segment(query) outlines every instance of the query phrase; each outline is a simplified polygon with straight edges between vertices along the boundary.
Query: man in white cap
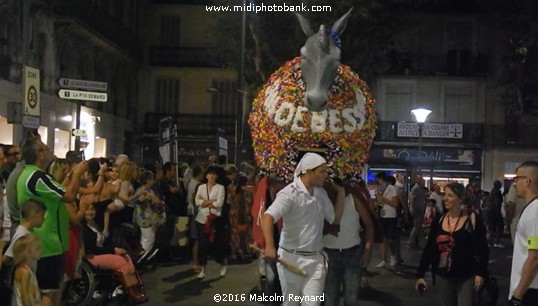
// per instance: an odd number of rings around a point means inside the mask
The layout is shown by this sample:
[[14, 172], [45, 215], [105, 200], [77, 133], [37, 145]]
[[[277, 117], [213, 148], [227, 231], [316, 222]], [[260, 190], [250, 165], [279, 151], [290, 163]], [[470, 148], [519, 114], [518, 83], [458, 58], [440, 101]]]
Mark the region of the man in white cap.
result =
[[[323, 228], [324, 220], [333, 224], [338, 224], [343, 212], [345, 193], [344, 188], [334, 185], [337, 191], [336, 203], [334, 207], [326, 192], [322, 187], [328, 176], [328, 166], [326, 160], [316, 153], [306, 153], [301, 160], [296, 168], [293, 181], [278, 193], [275, 200], [264, 214], [262, 221], [262, 227], [266, 244], [265, 251], [265, 257], [269, 260], [275, 260], [277, 256], [297, 266], [307, 273], [306, 277], [297, 275], [280, 264], [277, 267], [282, 289], [284, 306], [299, 305], [320, 305], [324, 298], [323, 294], [327, 264], [326, 255], [323, 251]], [[273, 242], [274, 229], [273, 224], [283, 218], [283, 226], [280, 236], [278, 253]]]

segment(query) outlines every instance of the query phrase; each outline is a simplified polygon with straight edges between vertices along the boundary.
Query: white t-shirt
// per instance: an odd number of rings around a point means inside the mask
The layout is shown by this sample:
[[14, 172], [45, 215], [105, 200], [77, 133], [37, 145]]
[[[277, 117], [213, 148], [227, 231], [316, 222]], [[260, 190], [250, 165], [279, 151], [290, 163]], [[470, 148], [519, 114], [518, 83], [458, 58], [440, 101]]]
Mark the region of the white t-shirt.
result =
[[[397, 216], [397, 208], [385, 202], [383, 208], [383, 212], [384, 212], [381, 216], [381, 218], [396, 218]], [[383, 193], [383, 197], [388, 200], [394, 197], [397, 197], [397, 189], [394, 185], [388, 184]]]
[[[199, 186], [195, 198], [195, 202], [199, 210], [197, 215], [195, 219], [197, 223], [205, 224], [210, 213], [221, 216], [221, 212], [225, 197], [225, 189], [223, 185], [217, 184], [209, 191], [207, 187], [207, 183]], [[213, 204], [216, 208], [210, 208], [208, 207], [202, 208], [202, 204], [204, 200], [217, 200]]]
[[278, 193], [275, 200], [265, 213], [271, 215], [276, 223], [278, 220], [283, 219], [283, 227], [281, 232], [279, 245], [284, 248], [291, 250], [313, 252], [322, 250], [323, 246], [323, 221], [324, 219], [331, 223], [335, 220], [334, 208], [325, 190], [319, 187], [314, 187], [313, 195], [310, 195], [304, 184], [300, 178], [296, 178], [295, 181], [288, 185]]
[[9, 242], [10, 240], [11, 218], [10, 217], [9, 208], [7, 202], [7, 197], [3, 191], [0, 194], [0, 209], [2, 209], [2, 227], [4, 228], [3, 237], [0, 237], [0, 239], [5, 240], [3, 241]]
[[24, 226], [20, 225], [16, 228], [16, 230], [12, 238], [9, 246], [4, 255], [9, 257], [14, 258], [13, 254], [15, 242], [22, 237], [26, 236], [26, 235], [30, 234], [30, 230], [29, 232]]
[[444, 212], [443, 197], [442, 195], [435, 192], [435, 191], [430, 194], [429, 199], [434, 199], [436, 202], [435, 206], [436, 208], [437, 213], [443, 214], [442, 213]]
[[[512, 264], [509, 299], [512, 296], [521, 278], [524, 262], [526, 261], [528, 254], [528, 249], [538, 250], [538, 199], [535, 199], [525, 208], [517, 226], [517, 231], [515, 237]], [[538, 289], [538, 273], [534, 278], [529, 287], [533, 289]]]
[[356, 209], [354, 203], [352, 194], [350, 194], [345, 197], [343, 214], [340, 223], [340, 231], [338, 236], [328, 234], [323, 236], [323, 240], [325, 248], [338, 249], [345, 249], [353, 247], [360, 244], [361, 240], [359, 235], [360, 229], [359, 214]]

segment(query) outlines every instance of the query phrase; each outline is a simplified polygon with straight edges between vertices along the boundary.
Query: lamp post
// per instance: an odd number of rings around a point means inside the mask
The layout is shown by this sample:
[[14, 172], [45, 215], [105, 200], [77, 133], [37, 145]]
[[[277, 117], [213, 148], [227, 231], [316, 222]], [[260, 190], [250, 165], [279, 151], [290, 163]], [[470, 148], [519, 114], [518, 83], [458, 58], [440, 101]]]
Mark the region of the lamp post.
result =
[[423, 150], [422, 149], [422, 137], [423, 127], [426, 120], [428, 116], [431, 112], [431, 110], [423, 108], [416, 108], [411, 111], [411, 112], [415, 117], [418, 124], [419, 140], [419, 151]]
[[[431, 112], [431, 110], [424, 108], [416, 108], [411, 111], [411, 112], [415, 117], [418, 124], [419, 144], [418, 143], [419, 158], [422, 154], [422, 136], [424, 124], [425, 123], [428, 116]], [[420, 166], [417, 171], [420, 172]]]

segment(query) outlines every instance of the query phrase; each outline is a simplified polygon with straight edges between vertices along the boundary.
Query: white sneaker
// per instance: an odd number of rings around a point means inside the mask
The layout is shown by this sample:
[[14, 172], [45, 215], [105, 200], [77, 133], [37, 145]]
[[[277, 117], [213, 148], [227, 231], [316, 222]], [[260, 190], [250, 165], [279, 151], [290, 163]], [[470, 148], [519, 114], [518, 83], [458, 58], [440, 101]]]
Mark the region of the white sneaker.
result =
[[506, 247], [502, 244], [498, 243], [493, 245], [495, 246], [493, 247], [498, 248], [504, 248]]
[[202, 269], [197, 276], [198, 279], [204, 279], [206, 275], [205, 274], [205, 268], [202, 268]]
[[376, 264], [376, 268], [382, 268], [386, 267], [387, 264], [384, 260], [382, 261], [377, 265]]
[[397, 265], [397, 261], [395, 256], [391, 256], [390, 259], [390, 266], [393, 267]]
[[222, 265], [220, 271], [220, 276], [223, 277], [225, 276], [227, 271], [227, 267], [226, 265]]
[[103, 296], [101, 292], [99, 291], [94, 291], [92, 295], [92, 299], [96, 299], [97, 300], [102, 299]]
[[120, 296], [124, 294], [123, 287], [122, 289], [121, 285], [116, 287], [112, 294], [112, 297]]

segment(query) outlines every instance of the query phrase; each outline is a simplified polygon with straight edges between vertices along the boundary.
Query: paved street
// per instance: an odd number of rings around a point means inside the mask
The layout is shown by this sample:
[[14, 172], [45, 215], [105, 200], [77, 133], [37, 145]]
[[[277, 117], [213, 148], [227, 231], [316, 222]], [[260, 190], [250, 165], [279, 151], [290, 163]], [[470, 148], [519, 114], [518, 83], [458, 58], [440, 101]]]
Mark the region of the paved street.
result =
[[[210, 261], [205, 280], [198, 280], [188, 264], [177, 265], [168, 267], [159, 267], [154, 271], [145, 271], [143, 277], [147, 289], [150, 295], [149, 305], [163, 305], [167, 304], [180, 305], [216, 305], [214, 298], [215, 294], [220, 294], [223, 299], [225, 294], [233, 294], [232, 298], [233, 302], [221, 302], [217, 304], [232, 305], [261, 305], [261, 303], [249, 300], [249, 294], [259, 293], [255, 262], [239, 264], [230, 264], [227, 275], [223, 278], [219, 278], [219, 266], [214, 261]], [[368, 306], [379, 305], [435, 305], [438, 301], [435, 288], [428, 291], [421, 297], [414, 289], [415, 274], [421, 251], [408, 248], [404, 246], [402, 251], [405, 264], [393, 270], [375, 268], [379, 258], [376, 249], [370, 269], [374, 274], [370, 279], [370, 283], [373, 289], [364, 291], [361, 296], [360, 305]], [[509, 278], [511, 263], [511, 247], [502, 249], [491, 248], [490, 272], [497, 277], [500, 288], [500, 296], [499, 301], [503, 301], [508, 294]], [[240, 301], [243, 293], [247, 301]], [[503, 243], [508, 244], [509, 240], [505, 239]], [[405, 245], [406, 238], [401, 242]]]

